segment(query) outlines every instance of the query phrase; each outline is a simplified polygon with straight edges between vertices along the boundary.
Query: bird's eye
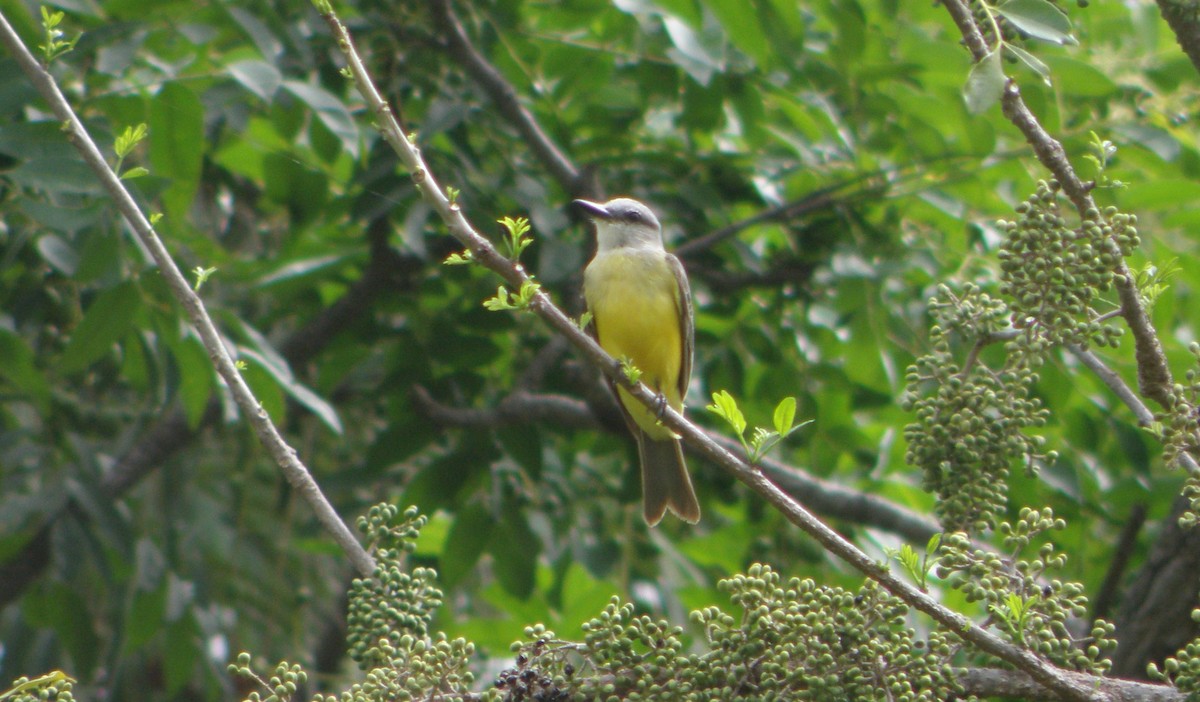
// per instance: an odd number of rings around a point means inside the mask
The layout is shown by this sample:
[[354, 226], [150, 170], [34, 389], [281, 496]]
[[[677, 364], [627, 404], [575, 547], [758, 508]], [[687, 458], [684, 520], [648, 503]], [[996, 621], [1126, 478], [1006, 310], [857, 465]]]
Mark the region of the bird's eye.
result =
[[628, 222], [633, 223], [637, 223], [642, 221], [641, 213], [635, 209], [630, 209], [625, 212], [625, 218]]

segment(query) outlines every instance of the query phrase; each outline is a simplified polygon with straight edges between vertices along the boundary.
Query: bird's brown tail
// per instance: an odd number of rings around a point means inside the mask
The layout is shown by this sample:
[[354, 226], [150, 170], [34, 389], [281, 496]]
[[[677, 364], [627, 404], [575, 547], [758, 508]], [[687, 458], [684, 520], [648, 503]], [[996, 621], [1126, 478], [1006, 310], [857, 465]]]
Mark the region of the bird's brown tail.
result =
[[700, 520], [700, 508], [684, 462], [681, 444], [678, 439], [654, 440], [641, 433], [638, 440], [642, 474], [645, 521], [651, 526], [657, 525], [668, 509], [685, 521], [694, 524]]

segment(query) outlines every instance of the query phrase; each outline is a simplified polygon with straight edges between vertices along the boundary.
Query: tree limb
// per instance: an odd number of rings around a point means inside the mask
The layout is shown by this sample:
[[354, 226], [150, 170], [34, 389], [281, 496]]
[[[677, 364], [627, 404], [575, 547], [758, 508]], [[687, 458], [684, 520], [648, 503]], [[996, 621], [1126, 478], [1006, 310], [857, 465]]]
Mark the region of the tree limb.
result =
[[[941, 531], [939, 525], [923, 516], [880, 497], [863, 493], [816, 477], [804, 471], [771, 458], [764, 458], [759, 465], [768, 478], [794, 499], [807, 505], [814, 511], [829, 517], [894, 533], [911, 542], [923, 545], [935, 534]], [[450, 407], [438, 401], [422, 386], [414, 386], [412, 392], [415, 403], [430, 419], [442, 425], [460, 428], [493, 428], [535, 422], [573, 429], [595, 429], [608, 425], [598, 419], [586, 403], [571, 397], [516, 391], [492, 407], [483, 409]], [[709, 439], [735, 454], [742, 450], [739, 443], [729, 437], [708, 433]], [[611, 428], [624, 432], [623, 424], [612, 424]], [[688, 447], [689, 453], [704, 454]]]
[[1200, 18], [1195, 3], [1176, 0], [1157, 0], [1157, 4], [1162, 16], [1175, 35], [1177, 41], [1196, 69], [1200, 72]]
[[[1000, 697], [1021, 699], [1027, 702], [1053, 701], [1060, 699], [1023, 672], [990, 668], [969, 668], [955, 670], [955, 679], [963, 687], [966, 694], [984, 698]], [[1113, 678], [1095, 678], [1077, 673], [1070, 673], [1096, 685], [1099, 692], [1112, 702], [1181, 702], [1187, 698], [1184, 694], [1171, 687]]]
[[244, 416], [289, 482], [313, 509], [316, 516], [361, 574], [368, 576], [374, 571], [374, 560], [361, 546], [354, 535], [326, 499], [306, 468], [283, 438], [245, 382], [202, 302], [176, 265], [152, 226], [118, 176], [110, 167], [52, 77], [25, 46], [4, 15], [0, 12], [0, 42], [6, 46], [23, 72], [61, 122], [68, 139], [95, 174], [145, 249], [150, 253], [174, 297], [183, 308]]

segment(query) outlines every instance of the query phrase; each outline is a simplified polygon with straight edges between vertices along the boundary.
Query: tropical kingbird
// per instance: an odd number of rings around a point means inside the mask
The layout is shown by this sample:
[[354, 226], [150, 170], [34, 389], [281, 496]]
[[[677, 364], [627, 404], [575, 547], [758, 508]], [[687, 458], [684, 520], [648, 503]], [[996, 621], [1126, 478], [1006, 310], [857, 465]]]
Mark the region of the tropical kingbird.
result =
[[[692, 366], [694, 326], [689, 284], [680, 261], [664, 249], [659, 221], [648, 207], [630, 198], [617, 198], [603, 204], [582, 200], [573, 201], [596, 226], [597, 252], [584, 271], [584, 297], [592, 317], [591, 326], [600, 345], [614, 358], [625, 359], [641, 372], [640, 379], [676, 411], [682, 412]], [[619, 406], [638, 444], [642, 473], [645, 521], [652, 526], [659, 522], [667, 509], [693, 525], [700, 520], [700, 508], [685, 465], [679, 437], [659, 422], [657, 414], [614, 384]]]

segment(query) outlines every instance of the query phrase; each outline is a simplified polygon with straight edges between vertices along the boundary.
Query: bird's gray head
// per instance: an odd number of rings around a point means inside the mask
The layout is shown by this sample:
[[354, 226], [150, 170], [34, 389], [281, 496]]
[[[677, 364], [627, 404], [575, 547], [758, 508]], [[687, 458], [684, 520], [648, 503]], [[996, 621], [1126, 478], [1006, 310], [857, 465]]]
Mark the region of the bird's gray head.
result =
[[629, 198], [616, 198], [603, 204], [582, 200], [574, 200], [573, 204], [583, 211], [588, 218], [595, 223], [597, 234], [597, 247], [600, 251], [624, 247], [637, 248], [663, 248], [660, 223], [654, 214], [646, 205]]

